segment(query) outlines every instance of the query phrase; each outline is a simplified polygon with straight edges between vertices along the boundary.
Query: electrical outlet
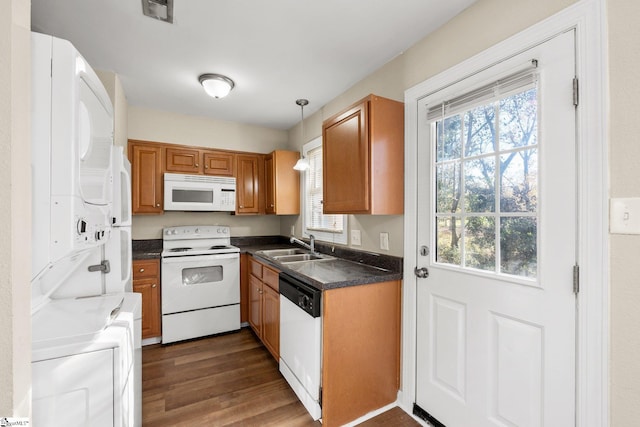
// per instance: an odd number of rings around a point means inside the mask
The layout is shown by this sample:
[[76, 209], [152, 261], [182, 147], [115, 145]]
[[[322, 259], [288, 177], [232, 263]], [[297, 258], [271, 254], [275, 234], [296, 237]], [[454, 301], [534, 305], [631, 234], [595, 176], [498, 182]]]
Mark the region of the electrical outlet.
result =
[[351, 245], [354, 246], [361, 246], [361, 231], [359, 230], [351, 230]]
[[291, 234], [289, 235], [294, 236], [295, 234], [295, 225], [292, 225], [291, 228]]
[[383, 250], [389, 250], [389, 233], [387, 232], [381, 232], [380, 235], [380, 249]]

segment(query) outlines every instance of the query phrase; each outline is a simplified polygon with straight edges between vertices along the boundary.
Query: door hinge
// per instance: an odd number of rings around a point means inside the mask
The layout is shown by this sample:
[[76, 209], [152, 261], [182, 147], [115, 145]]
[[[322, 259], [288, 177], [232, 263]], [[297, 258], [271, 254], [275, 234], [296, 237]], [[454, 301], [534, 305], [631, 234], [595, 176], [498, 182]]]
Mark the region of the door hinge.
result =
[[573, 104], [576, 108], [579, 104], [579, 81], [577, 77], [574, 77], [573, 82]]
[[573, 292], [578, 295], [580, 288], [579, 265], [577, 264], [573, 266]]

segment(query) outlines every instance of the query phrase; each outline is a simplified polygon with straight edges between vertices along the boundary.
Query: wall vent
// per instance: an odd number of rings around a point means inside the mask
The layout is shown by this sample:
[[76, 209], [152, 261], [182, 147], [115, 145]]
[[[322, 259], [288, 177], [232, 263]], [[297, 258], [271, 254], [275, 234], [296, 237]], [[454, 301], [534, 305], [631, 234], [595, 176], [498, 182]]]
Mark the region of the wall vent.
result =
[[173, 23], [173, 0], [142, 0], [142, 4], [143, 14], [146, 16], [170, 23]]

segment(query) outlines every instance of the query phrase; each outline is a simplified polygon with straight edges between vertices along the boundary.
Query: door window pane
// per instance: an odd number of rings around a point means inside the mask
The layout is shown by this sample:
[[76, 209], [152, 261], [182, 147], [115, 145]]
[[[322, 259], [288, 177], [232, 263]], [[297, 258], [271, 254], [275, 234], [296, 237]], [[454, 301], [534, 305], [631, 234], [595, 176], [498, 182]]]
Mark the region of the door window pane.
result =
[[459, 115], [455, 115], [438, 122], [436, 139], [437, 143], [437, 161], [458, 158], [461, 152], [461, 135], [462, 117]]
[[465, 114], [464, 126], [465, 154], [467, 157], [491, 153], [496, 150], [495, 110], [495, 104], [490, 104], [472, 109]]
[[467, 267], [490, 271], [495, 271], [495, 220], [493, 217], [480, 216], [467, 218], [465, 225], [465, 266]]
[[537, 223], [536, 218], [530, 217], [502, 217], [500, 223], [500, 269], [502, 273], [533, 278], [537, 277]]
[[461, 167], [459, 162], [453, 162], [436, 166], [436, 211], [440, 213], [452, 213], [459, 212], [461, 208], [460, 203], [461, 186], [460, 179]]
[[511, 96], [500, 101], [500, 126], [499, 130], [500, 136], [500, 149], [505, 150], [520, 147], [533, 145], [537, 144], [537, 92], [536, 87], [531, 89]]
[[500, 208], [502, 212], [535, 212], [537, 207], [537, 177], [538, 173], [537, 158], [537, 149], [526, 149], [502, 155], [500, 159], [501, 164], [500, 201]]
[[495, 211], [495, 157], [484, 157], [465, 162], [464, 172], [465, 192], [465, 212], [491, 212]]
[[461, 221], [459, 217], [443, 217], [437, 219], [436, 233], [437, 237], [437, 246], [436, 260], [441, 263], [457, 265], [461, 265], [461, 258], [460, 239], [462, 230], [461, 227]]

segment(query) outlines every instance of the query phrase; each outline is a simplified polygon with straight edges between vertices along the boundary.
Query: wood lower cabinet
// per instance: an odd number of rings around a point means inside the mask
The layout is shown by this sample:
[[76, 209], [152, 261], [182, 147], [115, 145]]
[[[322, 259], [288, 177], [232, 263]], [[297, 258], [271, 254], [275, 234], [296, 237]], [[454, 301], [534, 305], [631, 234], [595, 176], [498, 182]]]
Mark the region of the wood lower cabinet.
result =
[[133, 260], [133, 291], [142, 294], [142, 337], [143, 339], [161, 336], [161, 317], [160, 294], [160, 259], [152, 259], [148, 260]]
[[299, 158], [299, 153], [295, 151], [276, 150], [265, 157], [265, 211], [267, 214], [288, 215], [296, 215], [300, 213], [300, 173], [292, 168]]
[[159, 145], [152, 144], [145, 142], [129, 140], [128, 151], [131, 164], [132, 194], [132, 214], [163, 214], [163, 148]]
[[394, 215], [403, 213], [404, 157], [404, 103], [376, 96], [370, 95], [347, 109], [323, 122], [323, 210], [325, 214], [371, 214]]
[[260, 197], [261, 178], [264, 172], [264, 155], [256, 154], [238, 154], [236, 157], [236, 214], [255, 214], [264, 213], [264, 203], [260, 201], [265, 199]]
[[334, 289], [323, 291], [322, 382], [322, 410], [323, 426], [333, 427], [348, 423], [374, 410], [396, 401], [400, 382], [401, 298], [401, 281], [385, 282]]
[[271, 267], [263, 264], [252, 257], [249, 257], [249, 276], [248, 281], [249, 289], [248, 293], [249, 299], [249, 324], [275, 359], [279, 360], [280, 325], [279, 292], [279, 272]]

